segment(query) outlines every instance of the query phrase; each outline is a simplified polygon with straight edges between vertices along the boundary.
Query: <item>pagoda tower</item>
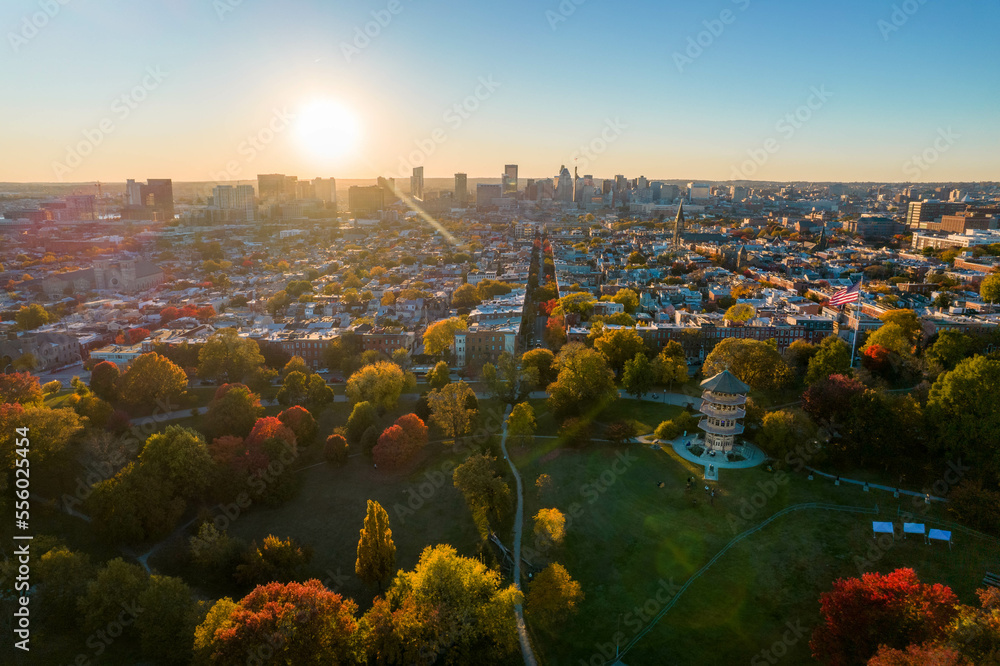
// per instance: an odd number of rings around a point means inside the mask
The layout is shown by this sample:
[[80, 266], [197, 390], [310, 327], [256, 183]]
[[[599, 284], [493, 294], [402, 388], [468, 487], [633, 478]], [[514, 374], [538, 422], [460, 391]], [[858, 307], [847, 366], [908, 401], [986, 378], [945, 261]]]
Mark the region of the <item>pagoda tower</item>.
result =
[[732, 452], [736, 436], [744, 433], [744, 425], [739, 422], [746, 414], [744, 407], [750, 387], [726, 370], [700, 383], [703, 390], [703, 401], [700, 412], [705, 415], [699, 423], [699, 428], [705, 432], [705, 447], [707, 451], [718, 450], [727, 453]]

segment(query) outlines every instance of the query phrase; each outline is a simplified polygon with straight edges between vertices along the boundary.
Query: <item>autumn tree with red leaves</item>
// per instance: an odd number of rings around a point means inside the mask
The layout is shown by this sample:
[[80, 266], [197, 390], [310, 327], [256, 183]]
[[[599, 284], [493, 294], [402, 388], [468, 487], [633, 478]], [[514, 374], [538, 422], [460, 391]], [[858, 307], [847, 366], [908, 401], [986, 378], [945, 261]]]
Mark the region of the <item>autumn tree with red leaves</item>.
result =
[[814, 657], [824, 663], [840, 666], [866, 663], [883, 645], [897, 649], [942, 638], [948, 624], [956, 616], [958, 599], [949, 587], [939, 584], [922, 584], [913, 569], [903, 568], [888, 574], [866, 573], [860, 578], [839, 579], [834, 582], [832, 590], [820, 596], [822, 623], [814, 630], [810, 644]]
[[821, 421], [832, 422], [841, 420], [851, 409], [851, 401], [854, 396], [864, 392], [865, 387], [861, 382], [841, 374], [834, 374], [810, 386], [803, 394], [803, 410], [815, 419]]
[[317, 433], [317, 423], [315, 419], [308, 410], [303, 407], [296, 405], [284, 410], [278, 415], [278, 419], [289, 428], [291, 429], [295, 436], [297, 443], [304, 446], [314, 441]]

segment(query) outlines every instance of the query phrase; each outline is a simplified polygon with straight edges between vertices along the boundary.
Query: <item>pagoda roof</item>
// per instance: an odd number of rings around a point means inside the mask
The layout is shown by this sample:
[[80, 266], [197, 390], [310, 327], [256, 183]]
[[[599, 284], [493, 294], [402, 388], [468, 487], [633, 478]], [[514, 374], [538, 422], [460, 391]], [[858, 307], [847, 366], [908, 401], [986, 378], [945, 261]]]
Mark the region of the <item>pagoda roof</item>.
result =
[[727, 370], [724, 371], [710, 378], [703, 381], [700, 385], [703, 389], [719, 393], [734, 394], [747, 394], [751, 388]]

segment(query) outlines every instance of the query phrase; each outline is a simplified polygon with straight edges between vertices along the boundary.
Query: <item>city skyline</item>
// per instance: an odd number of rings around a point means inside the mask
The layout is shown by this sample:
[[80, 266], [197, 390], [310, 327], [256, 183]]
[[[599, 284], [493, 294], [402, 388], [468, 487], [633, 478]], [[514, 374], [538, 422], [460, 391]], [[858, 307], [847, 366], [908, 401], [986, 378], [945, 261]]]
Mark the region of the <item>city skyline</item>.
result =
[[[489, 8], [389, 1], [365, 7], [307, 2], [271, 6], [222, 0], [148, 8], [18, 0], [0, 10], [5, 33], [8, 91], [17, 102], [0, 109], [0, 149], [6, 156], [0, 182], [124, 181], [141, 173], [161, 174], [180, 182], [253, 180], [258, 173], [296, 173], [343, 179], [408, 178], [413, 167], [423, 166], [429, 179], [467, 172], [472, 179], [500, 177], [504, 163], [519, 164], [521, 177], [555, 178], [559, 164], [596, 176], [623, 173], [663, 180], [857, 182], [956, 182], [1000, 179], [1000, 130], [992, 120], [999, 96], [989, 31], [1000, 10], [971, 3], [847, 3], [818, 7], [769, 7], [747, 0], [705, 5], [673, 2], [659, 6], [565, 2], [539, 6], [517, 1], [503, 14]], [[140, 41], [129, 37], [136, 24], [158, 26]]]

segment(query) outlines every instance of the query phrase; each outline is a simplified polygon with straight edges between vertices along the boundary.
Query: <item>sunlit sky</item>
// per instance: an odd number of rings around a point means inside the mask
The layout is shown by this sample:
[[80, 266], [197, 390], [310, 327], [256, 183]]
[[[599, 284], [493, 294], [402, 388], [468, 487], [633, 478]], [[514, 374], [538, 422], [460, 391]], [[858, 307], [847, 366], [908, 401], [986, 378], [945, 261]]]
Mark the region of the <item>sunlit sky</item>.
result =
[[[716, 0], [702, 1], [562, 0], [514, 0], [498, 3], [433, 0], [162, 0], [158, 2], [71, 0], [43, 22], [39, 0], [5, 0], [0, 6], [4, 42], [0, 49], [0, 182], [116, 180], [168, 177], [178, 181], [248, 179], [270, 172], [341, 178], [399, 177], [413, 165], [425, 165], [426, 177], [498, 177], [505, 163], [518, 163], [521, 177], [553, 177], [562, 163], [602, 178], [622, 175], [728, 181], [738, 173], [758, 180], [929, 181], [1000, 180], [1000, 65], [995, 44], [1000, 5], [984, 0], [907, 0], [913, 15], [896, 13], [889, 1]], [[799, 109], [806, 122], [778, 125]], [[354, 40], [365, 25], [377, 36]], [[911, 160], [920, 154], [932, 159], [920, 166]], [[686, 54], [691, 38], [704, 46]], [[755, 151], [762, 164], [747, 163]]]

